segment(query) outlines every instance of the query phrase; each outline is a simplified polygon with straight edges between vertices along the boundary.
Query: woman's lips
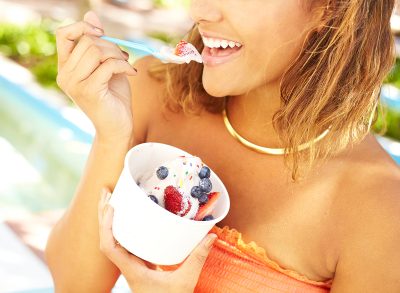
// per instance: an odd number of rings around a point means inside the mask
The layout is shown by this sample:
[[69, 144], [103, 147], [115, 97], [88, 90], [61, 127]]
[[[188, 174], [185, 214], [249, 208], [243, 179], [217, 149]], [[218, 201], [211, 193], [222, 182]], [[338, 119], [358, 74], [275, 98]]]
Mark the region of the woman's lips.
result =
[[[225, 51], [221, 49], [210, 48], [205, 46], [202, 52], [202, 56], [203, 62], [205, 66], [216, 66], [224, 64], [229, 62], [238, 57], [241, 53], [243, 47], [238, 48], [236, 49], [232, 49]], [[221, 51], [216, 51], [219, 50]]]

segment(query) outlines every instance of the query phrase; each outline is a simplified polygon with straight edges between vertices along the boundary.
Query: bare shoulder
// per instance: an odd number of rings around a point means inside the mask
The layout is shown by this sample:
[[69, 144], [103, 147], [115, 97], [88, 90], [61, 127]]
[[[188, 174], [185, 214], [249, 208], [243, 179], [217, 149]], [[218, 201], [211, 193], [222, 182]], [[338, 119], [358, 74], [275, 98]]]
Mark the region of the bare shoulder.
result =
[[[340, 187], [337, 191], [335, 198], [336, 205], [339, 211], [346, 212], [346, 208], [351, 204], [355, 205], [353, 211], [358, 211], [353, 213], [347, 210], [347, 217], [355, 217], [351, 220], [356, 221], [360, 220], [360, 212], [372, 212], [375, 216], [381, 212], [385, 207], [400, 208], [400, 168], [387, 152], [382, 148], [373, 135], [369, 135], [361, 143], [350, 150], [341, 158], [342, 162], [340, 170]], [[344, 213], [340, 216], [346, 216]]]
[[134, 122], [134, 133], [136, 142], [142, 142], [146, 141], [148, 128], [152, 118], [156, 114], [161, 112], [162, 108], [162, 103], [163, 83], [150, 75], [149, 71], [153, 64], [157, 62], [155, 58], [148, 56], [137, 60], [133, 66], [137, 69], [138, 73], [137, 75], [129, 78], [132, 95], [132, 110]]
[[[374, 135], [370, 134], [357, 146], [352, 150], [352, 154], [350, 154], [349, 167], [352, 176], [347, 176], [350, 184], [360, 191], [359, 196], [366, 196], [372, 198], [378, 197], [382, 200], [385, 196], [391, 200], [396, 198], [399, 199], [400, 194], [399, 190], [400, 184], [400, 167], [393, 159], [383, 148], [379, 143]], [[355, 194], [358, 194], [355, 189]], [[351, 180], [352, 177], [356, 179]]]
[[335, 231], [339, 245], [338, 251], [339, 255], [332, 292], [400, 292], [400, 251], [397, 246], [400, 241], [400, 168], [380, 146], [374, 137], [370, 135], [359, 145], [355, 147], [346, 155], [347, 159], [343, 165], [347, 169], [343, 174], [342, 185], [335, 198], [334, 211]]

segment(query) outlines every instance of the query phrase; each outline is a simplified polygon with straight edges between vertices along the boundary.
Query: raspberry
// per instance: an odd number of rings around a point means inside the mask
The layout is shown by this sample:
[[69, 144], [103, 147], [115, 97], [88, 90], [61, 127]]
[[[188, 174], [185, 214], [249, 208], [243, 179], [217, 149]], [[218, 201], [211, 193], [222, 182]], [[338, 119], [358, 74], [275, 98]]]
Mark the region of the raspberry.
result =
[[[182, 210], [182, 196], [178, 190], [175, 187], [171, 186], [167, 186], [164, 191], [164, 194], [165, 208], [172, 213], [177, 214]], [[188, 211], [186, 212], [185, 210], [186, 214]]]
[[192, 202], [188, 201], [188, 208], [183, 212], [185, 213], [181, 214], [181, 217], [185, 216], [191, 209], [191, 203]]

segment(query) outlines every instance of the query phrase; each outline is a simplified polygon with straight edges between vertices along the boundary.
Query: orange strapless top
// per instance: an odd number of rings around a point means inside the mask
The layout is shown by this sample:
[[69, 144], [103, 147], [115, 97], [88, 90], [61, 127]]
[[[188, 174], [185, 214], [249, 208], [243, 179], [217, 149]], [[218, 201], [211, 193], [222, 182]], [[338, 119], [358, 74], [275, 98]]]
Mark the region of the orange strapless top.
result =
[[220, 228], [215, 225], [209, 233], [215, 233], [218, 237], [210, 251], [201, 273], [194, 292], [197, 293], [208, 293], [227, 292], [231, 293], [260, 292], [266, 293], [285, 292], [308, 293], [325, 293], [330, 291], [332, 280], [324, 282], [310, 280], [306, 277], [292, 270], [282, 268], [275, 262], [268, 257], [264, 249], [258, 246], [255, 242], [245, 243], [242, 239], [241, 233], [234, 229], [231, 229], [227, 226]]
[[[209, 233], [215, 233], [218, 237], [210, 251], [196, 286], [194, 293], [254, 293], [258, 292], [269, 293], [285, 292], [306, 293], [325, 293], [329, 292], [332, 284], [332, 279], [324, 282], [311, 280], [295, 271], [283, 268], [277, 263], [269, 258], [264, 249], [260, 247], [253, 241], [249, 243], [245, 243], [242, 239], [242, 234], [235, 229], [231, 229], [227, 226], [221, 228], [214, 226]], [[173, 270], [179, 267], [181, 264], [173, 266], [158, 266], [164, 270]]]
[[214, 226], [210, 233], [215, 233], [218, 237], [213, 246], [205, 263], [195, 290], [196, 293], [215, 292], [261, 292], [270, 293], [274, 292], [319, 293], [325, 293], [330, 291], [332, 280], [324, 282], [313, 281], [302, 275], [294, 271], [282, 268], [275, 262], [268, 257], [264, 249], [258, 246], [255, 242], [245, 243], [242, 239], [242, 235], [237, 231], [226, 226], [222, 228]]

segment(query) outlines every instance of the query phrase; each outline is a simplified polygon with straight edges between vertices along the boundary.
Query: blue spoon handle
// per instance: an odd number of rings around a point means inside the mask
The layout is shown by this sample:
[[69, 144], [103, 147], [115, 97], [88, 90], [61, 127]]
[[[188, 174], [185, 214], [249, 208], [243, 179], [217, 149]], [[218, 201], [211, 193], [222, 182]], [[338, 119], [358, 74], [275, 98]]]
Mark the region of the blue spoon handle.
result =
[[149, 53], [153, 55], [158, 55], [155, 53], [157, 53], [155, 49], [149, 46], [137, 43], [131, 41], [123, 40], [106, 36], [102, 36], [101, 38], [110, 42], [114, 43], [118, 45], [124, 46], [126, 47], [135, 49]]

